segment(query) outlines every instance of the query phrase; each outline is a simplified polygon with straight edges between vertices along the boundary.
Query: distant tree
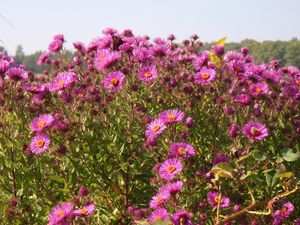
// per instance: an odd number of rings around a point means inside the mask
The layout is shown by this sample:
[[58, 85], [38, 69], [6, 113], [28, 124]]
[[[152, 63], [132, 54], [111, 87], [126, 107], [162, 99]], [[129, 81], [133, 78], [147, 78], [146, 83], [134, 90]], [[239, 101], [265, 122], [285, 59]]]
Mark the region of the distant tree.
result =
[[16, 49], [15, 56], [14, 58], [16, 63], [18, 64], [22, 64], [24, 59], [25, 59], [25, 53], [24, 53], [22, 45], [18, 45]]

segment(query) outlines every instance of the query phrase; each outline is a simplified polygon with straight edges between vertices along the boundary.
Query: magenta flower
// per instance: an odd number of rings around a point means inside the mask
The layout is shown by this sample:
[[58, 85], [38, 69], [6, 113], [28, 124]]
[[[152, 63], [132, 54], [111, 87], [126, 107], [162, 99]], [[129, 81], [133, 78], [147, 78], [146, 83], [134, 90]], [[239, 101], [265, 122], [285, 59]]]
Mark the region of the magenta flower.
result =
[[166, 180], [172, 180], [176, 175], [182, 171], [183, 167], [181, 161], [175, 158], [170, 158], [163, 162], [159, 169], [159, 173], [162, 178]]
[[86, 216], [94, 213], [95, 207], [95, 205], [93, 204], [89, 204], [85, 206], [82, 209], [74, 210], [73, 213], [74, 216]]
[[185, 115], [184, 112], [181, 111], [176, 109], [172, 109], [174, 110], [166, 110], [159, 114], [158, 118], [162, 120], [165, 124], [170, 124], [181, 121], [181, 119], [182, 121]]
[[193, 63], [194, 64], [194, 68], [197, 70], [199, 70], [205, 65], [206, 65], [209, 59], [210, 55], [209, 51], [204, 51], [200, 54], [201, 55], [196, 58], [195, 59]]
[[114, 92], [123, 87], [125, 83], [125, 75], [123, 73], [119, 72], [111, 72], [102, 80], [102, 84], [104, 87], [105, 88], [111, 92]]
[[29, 146], [29, 149], [31, 153], [38, 155], [44, 152], [48, 149], [50, 143], [50, 139], [48, 135], [46, 134], [39, 133], [33, 138]]
[[223, 154], [224, 153], [219, 153], [213, 158], [212, 163], [214, 165], [215, 165], [222, 162], [229, 162], [229, 157]]
[[78, 80], [77, 74], [74, 72], [59, 72], [55, 78], [54, 78], [49, 86], [49, 91], [52, 92], [64, 89], [68, 87], [74, 83], [74, 82]]
[[31, 131], [36, 132], [40, 132], [49, 127], [53, 124], [54, 120], [53, 116], [49, 114], [43, 114], [35, 118], [34, 119], [30, 124], [30, 127]]
[[26, 81], [28, 78], [28, 73], [23, 69], [19, 67], [11, 67], [10, 70], [9, 68], [5, 74], [6, 76], [7, 77], [12, 80], [16, 81], [23, 80], [21, 81]]
[[169, 193], [171, 194], [169, 195], [173, 195], [181, 191], [183, 186], [183, 182], [181, 181], [174, 181], [174, 182], [167, 184], [163, 186], [159, 189], [159, 192], [161, 192], [165, 191]]
[[138, 78], [144, 82], [147, 82], [152, 80], [156, 78], [157, 76], [157, 71], [155, 67], [156, 66], [148, 66], [146, 67], [142, 67], [139, 73], [138, 74]]
[[195, 83], [198, 84], [206, 84], [211, 82], [215, 80], [216, 76], [216, 71], [214, 69], [210, 69], [205, 67], [203, 68], [199, 71], [199, 72], [195, 74]]
[[32, 93], [38, 93], [45, 92], [47, 89], [45, 85], [35, 84], [28, 83], [24, 83], [20, 86], [23, 87], [21, 88]]
[[234, 99], [234, 101], [242, 105], [249, 105], [251, 100], [251, 97], [247, 94], [239, 94], [241, 95], [237, 95]]
[[164, 122], [160, 119], [155, 119], [157, 120], [152, 121], [147, 127], [145, 134], [148, 139], [153, 139], [157, 137], [158, 135], [162, 133], [165, 128], [166, 130], [166, 126]]
[[49, 44], [48, 49], [50, 52], [58, 52], [62, 49], [63, 45], [63, 40], [57, 39], [55, 39]]
[[5, 73], [9, 67], [10, 64], [11, 63], [6, 60], [4, 60], [0, 58], [0, 74], [3, 73]]
[[188, 212], [184, 210], [180, 210], [173, 214], [173, 215], [171, 219], [174, 225], [191, 225], [193, 224], [191, 220], [191, 218]]
[[194, 156], [195, 155], [195, 151], [194, 147], [189, 144], [181, 142], [177, 143], [175, 143], [171, 144], [170, 149], [170, 153], [168, 154], [172, 157], [176, 156], [184, 158], [189, 158]]
[[248, 139], [256, 141], [260, 141], [267, 137], [268, 135], [268, 130], [264, 124], [257, 122], [251, 121], [244, 125], [243, 129], [243, 133]]
[[164, 208], [159, 208], [155, 210], [151, 213], [151, 214], [148, 219], [149, 223], [152, 224], [159, 221], [167, 221], [169, 220], [169, 216], [167, 210]]
[[160, 206], [168, 201], [170, 197], [170, 194], [168, 192], [164, 191], [160, 192], [159, 192], [154, 196], [153, 196], [150, 202], [150, 208], [154, 208], [153, 209], [160, 207]]
[[252, 84], [249, 88], [250, 94], [253, 96], [257, 96], [265, 94], [267, 94], [269, 90], [268, 87], [268, 85], [264, 83], [255, 83], [257, 84]]
[[57, 225], [62, 223], [67, 218], [72, 216], [73, 204], [68, 202], [64, 202], [64, 203], [59, 204], [54, 207], [49, 214], [48, 220], [49, 224], [50, 225]]
[[[208, 202], [211, 206], [216, 207], [218, 206], [219, 196], [219, 192], [208, 192], [207, 196]], [[229, 207], [230, 201], [230, 199], [226, 197], [222, 197], [220, 201], [220, 206], [221, 208], [225, 208]]]
[[49, 57], [49, 52], [43, 52], [45, 53], [41, 54], [37, 62], [38, 65], [41, 65], [45, 63]]
[[107, 50], [104, 49], [97, 52], [94, 59], [94, 63], [96, 68], [99, 72], [104, 70], [116, 63], [120, 58], [121, 57], [119, 53], [117, 52], [111, 52]]
[[288, 202], [285, 202], [281, 208], [282, 209], [275, 210], [274, 214], [273, 215], [274, 218], [288, 218], [293, 211], [294, 211], [294, 207], [293, 204], [287, 201]]

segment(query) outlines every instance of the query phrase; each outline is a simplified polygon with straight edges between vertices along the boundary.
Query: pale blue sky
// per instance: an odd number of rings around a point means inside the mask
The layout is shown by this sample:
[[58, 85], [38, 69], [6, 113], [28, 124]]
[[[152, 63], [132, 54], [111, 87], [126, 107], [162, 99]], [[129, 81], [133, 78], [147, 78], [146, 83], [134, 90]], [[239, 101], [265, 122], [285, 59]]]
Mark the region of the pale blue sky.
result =
[[153, 37], [165, 37], [172, 32], [180, 40], [188, 37], [195, 32], [200, 36], [202, 41], [212, 41], [224, 36], [228, 36], [229, 41], [238, 41], [248, 38], [259, 40], [288, 40], [294, 37], [300, 38], [300, 0], [180, 0], [96, 0], [0, 0], [0, 13], [15, 27], [13, 28], [0, 16], [0, 45], [4, 45], [12, 55], [18, 44], [22, 44], [26, 53], [31, 53], [37, 50], [46, 50], [53, 35], [57, 33], [63, 33], [67, 41], [67, 47], [71, 47], [71, 43], [79, 40], [87, 43], [92, 39], [100, 35], [104, 27], [114, 27], [120, 30], [131, 28], [135, 34], [147, 34]]

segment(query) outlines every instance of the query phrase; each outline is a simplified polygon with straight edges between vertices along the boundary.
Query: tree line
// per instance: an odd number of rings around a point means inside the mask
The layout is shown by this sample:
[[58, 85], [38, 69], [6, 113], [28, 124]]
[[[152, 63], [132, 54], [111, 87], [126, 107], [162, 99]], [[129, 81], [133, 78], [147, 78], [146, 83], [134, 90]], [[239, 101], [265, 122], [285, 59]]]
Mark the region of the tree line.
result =
[[[225, 44], [225, 50], [238, 50], [243, 47], [249, 48], [251, 54], [255, 57], [256, 63], [268, 62], [274, 59], [279, 60], [281, 66], [292, 65], [300, 68], [300, 41], [296, 37], [288, 41], [266, 41], [260, 42], [250, 39], [246, 39], [240, 42], [231, 42]], [[50, 69], [46, 64], [41, 66], [36, 63], [39, 57], [43, 53], [42, 51], [38, 51], [34, 53], [25, 55], [22, 45], [18, 45], [14, 57], [16, 63], [25, 65], [27, 69], [35, 73], [41, 73], [45, 70]], [[214, 43], [205, 43], [206, 49]], [[5, 51], [4, 47], [0, 46], [0, 51]], [[68, 51], [69, 55], [73, 55], [71, 51]]]

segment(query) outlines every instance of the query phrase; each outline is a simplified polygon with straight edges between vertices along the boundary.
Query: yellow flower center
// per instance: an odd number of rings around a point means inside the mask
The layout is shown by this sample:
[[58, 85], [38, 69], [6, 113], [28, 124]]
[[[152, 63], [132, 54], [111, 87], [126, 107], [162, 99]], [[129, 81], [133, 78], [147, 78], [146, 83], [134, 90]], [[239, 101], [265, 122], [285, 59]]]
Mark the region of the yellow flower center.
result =
[[37, 127], [43, 127], [46, 123], [46, 121], [44, 120], [40, 120], [42, 121], [39, 121], [37, 125], [39, 126]]
[[214, 198], [214, 202], [217, 203], [218, 203], [219, 199], [219, 197], [217, 196], [215, 197]]
[[156, 202], [159, 203], [163, 201], [165, 199], [161, 196], [159, 196], [158, 198], [157, 196]]
[[82, 214], [86, 214], [88, 212], [87, 208], [84, 207], [83, 209], [80, 209], [80, 213]]
[[254, 127], [253, 126], [250, 130], [250, 132], [253, 136], [257, 136], [261, 134], [261, 131], [258, 129]]
[[157, 221], [163, 220], [162, 219], [162, 217], [161, 216], [157, 216], [154, 218], [154, 222]]
[[170, 166], [167, 168], [167, 172], [171, 173], [175, 171], [176, 169], [176, 167], [174, 166]]
[[111, 78], [111, 84], [115, 86], [117, 86], [119, 84], [119, 80], [117, 78], [113, 78], [112, 80]]
[[203, 74], [201, 76], [202, 79], [206, 80], [211, 76], [207, 73]]
[[58, 211], [57, 214], [58, 217], [60, 217], [66, 212], [62, 209]]
[[255, 92], [260, 93], [262, 92], [262, 89], [258, 87], [255, 89]]
[[284, 206], [280, 211], [281, 215], [284, 215], [287, 210], [286, 206], [285, 208]]
[[241, 72], [241, 67], [239, 66], [237, 66], [235, 70], [238, 72]]
[[58, 82], [57, 86], [60, 87], [61, 87], [66, 83], [63, 81], [59, 81], [61, 82]]
[[155, 132], [159, 130], [161, 127], [160, 125], [157, 125], [151, 128], [151, 130]]
[[151, 77], [152, 75], [153, 74], [149, 71], [145, 73], [144, 76], [147, 77]]
[[300, 79], [298, 80], [296, 80], [296, 83], [299, 87], [300, 85]]
[[186, 154], [186, 152], [187, 152], [185, 148], [180, 147], [179, 149], [178, 147], [178, 152], [181, 154]]
[[170, 120], [172, 120], [176, 119], [176, 115], [172, 114], [170, 114], [166, 117]]
[[37, 141], [36, 146], [40, 148], [43, 147], [45, 142], [44, 141], [40, 139], [40, 140]]
[[98, 56], [99, 61], [100, 60], [104, 60], [105, 59], [105, 55], [103, 54], [102, 54]]

